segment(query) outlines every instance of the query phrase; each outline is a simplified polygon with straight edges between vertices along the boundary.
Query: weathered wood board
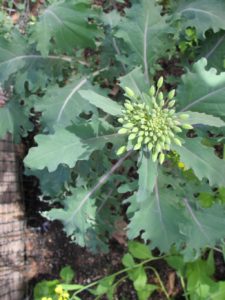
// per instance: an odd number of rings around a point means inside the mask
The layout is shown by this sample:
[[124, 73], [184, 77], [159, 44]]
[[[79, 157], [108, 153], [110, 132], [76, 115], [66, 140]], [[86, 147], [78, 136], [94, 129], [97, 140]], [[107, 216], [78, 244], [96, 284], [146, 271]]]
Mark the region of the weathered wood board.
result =
[[24, 210], [22, 204], [21, 194], [19, 180], [19, 172], [15, 149], [12, 143], [9, 134], [5, 139], [0, 141], [0, 300], [20, 300], [24, 299], [24, 269], [26, 257], [25, 252], [25, 227]]

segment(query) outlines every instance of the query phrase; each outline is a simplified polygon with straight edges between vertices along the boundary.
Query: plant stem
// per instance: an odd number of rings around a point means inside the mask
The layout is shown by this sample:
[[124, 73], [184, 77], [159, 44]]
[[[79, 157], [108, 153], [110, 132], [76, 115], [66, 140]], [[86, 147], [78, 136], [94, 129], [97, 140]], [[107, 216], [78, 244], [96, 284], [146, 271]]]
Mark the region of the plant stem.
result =
[[165, 286], [160, 277], [159, 274], [156, 269], [150, 266], [145, 269], [149, 269], [153, 271], [158, 280], [162, 290], [168, 300], [170, 300], [170, 297], [167, 291]]
[[[134, 269], [144, 265], [152, 261], [154, 261], [162, 259], [166, 257], [166, 255], [159, 257], [152, 257], [137, 264], [131, 267], [128, 267], [116, 272], [116, 273], [110, 275], [105, 277], [106, 278], [115, 277], [126, 272]], [[86, 290], [87, 290], [92, 287], [98, 284], [102, 279], [100, 279], [87, 285], [83, 287], [79, 290], [78, 290], [73, 294], [71, 299], [75, 298], [73, 297], [75, 296]], [[168, 295], [166, 291], [165, 295]], [[161, 281], [160, 279], [159, 282]], [[169, 299], [168, 297], [167, 299]], [[162, 289], [163, 291], [163, 288]], [[165, 288], [164, 289], [165, 291]]]
[[185, 298], [185, 300], [189, 300], [189, 298], [186, 292], [185, 282], [183, 276], [180, 274], [177, 275], [179, 276], [182, 288], [183, 288], [184, 294], [183, 294]]

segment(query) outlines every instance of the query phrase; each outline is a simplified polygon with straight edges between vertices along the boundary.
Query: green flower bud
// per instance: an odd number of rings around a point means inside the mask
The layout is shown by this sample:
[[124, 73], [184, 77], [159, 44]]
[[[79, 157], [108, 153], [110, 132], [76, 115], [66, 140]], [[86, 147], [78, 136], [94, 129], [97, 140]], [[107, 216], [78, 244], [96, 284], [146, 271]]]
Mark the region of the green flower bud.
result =
[[175, 144], [179, 145], [177, 146], [182, 146], [182, 145], [181, 141], [177, 138], [172, 139], [174, 140]]
[[152, 159], [154, 163], [156, 161], [158, 156], [158, 152], [156, 152], [152, 154]]
[[157, 134], [158, 137], [161, 137], [162, 135], [161, 131], [158, 131]]
[[166, 143], [170, 145], [171, 143], [171, 139], [170, 138], [166, 136], [165, 138], [166, 142]]
[[182, 130], [180, 127], [176, 126], [175, 127], [174, 125], [173, 130], [178, 133], [183, 131]]
[[149, 143], [148, 146], [149, 151], [151, 151], [153, 147], [153, 144], [151, 143]]
[[161, 152], [159, 157], [159, 161], [161, 165], [164, 161], [165, 159], [165, 156], [163, 152]]
[[164, 143], [166, 140], [165, 136], [163, 135], [162, 134], [161, 139]]
[[152, 85], [149, 90], [149, 94], [152, 98], [155, 94], [155, 90], [156, 92], [155, 88], [155, 87], [156, 86]]
[[150, 137], [146, 137], [144, 140], [145, 145], [146, 144], [151, 140]]
[[124, 134], [128, 133], [128, 130], [125, 128], [120, 128], [118, 132], [118, 134]]
[[138, 138], [137, 142], [139, 143], [143, 143], [141, 142], [145, 139], [143, 138], [145, 137], [142, 136], [138, 137]]
[[173, 100], [168, 103], [168, 107], [171, 108], [175, 105], [176, 102], [177, 101]]
[[132, 140], [136, 138], [137, 135], [134, 133], [133, 133], [129, 135], [128, 140]]
[[[175, 89], [171, 90], [168, 94], [168, 100], [170, 100], [174, 98], [175, 94]], [[174, 101], [174, 103], [175, 103], [175, 102]]]
[[169, 111], [169, 114], [170, 116], [174, 115], [175, 111], [176, 110], [172, 109]]
[[[128, 143], [129, 147], [125, 149], [123, 148], [118, 150], [118, 153], [125, 151], [133, 145], [133, 150], [139, 150], [145, 146], [148, 150], [152, 152], [152, 158], [155, 162], [158, 158], [160, 164], [164, 163], [165, 157], [164, 151], [168, 151], [171, 150], [171, 142], [175, 143], [180, 146], [182, 145], [182, 140], [177, 135], [178, 132], [182, 132], [182, 128], [189, 129], [193, 127], [189, 124], [182, 124], [181, 119], [187, 117], [187, 114], [176, 114], [174, 109], [175, 101], [173, 98], [175, 94], [175, 90], [170, 91], [167, 96], [168, 102], [167, 107], [165, 107], [164, 94], [159, 90], [163, 84], [163, 77], [160, 77], [157, 83], [157, 102], [155, 98], [156, 92], [156, 87], [154, 86], [150, 87], [149, 92], [149, 96], [145, 95], [145, 99], [149, 98], [152, 102], [152, 104], [143, 103], [143, 100], [139, 97], [139, 101], [134, 101], [138, 99], [134, 92], [128, 88], [125, 89], [127, 94], [131, 100], [125, 100], [124, 107], [122, 111], [122, 118], [117, 119], [123, 126], [118, 132], [121, 134], [128, 134]], [[132, 103], [132, 97], [134, 98]]]
[[123, 123], [124, 121], [124, 119], [123, 118], [119, 118], [118, 121], [119, 123]]
[[163, 77], [161, 76], [158, 81], [157, 84], [157, 88], [160, 89], [162, 87], [163, 83]]
[[193, 129], [193, 126], [189, 124], [182, 124], [182, 128], [183, 128], [188, 130]]
[[123, 125], [124, 127], [129, 129], [134, 127], [134, 124], [132, 123], [127, 123]]
[[139, 112], [139, 116], [142, 118], [144, 118], [145, 117], [145, 113], [141, 112], [140, 114]]
[[145, 132], [143, 131], [139, 131], [138, 135], [141, 136], [143, 136]]
[[160, 107], [163, 107], [165, 105], [165, 101], [163, 100], [161, 100], [160, 103]]
[[166, 144], [164, 148], [166, 149], [164, 150], [170, 151], [170, 145]]
[[183, 120], [187, 120], [189, 117], [189, 115], [187, 114], [181, 114], [180, 113], [179, 118]]
[[139, 120], [141, 119], [139, 115], [134, 115], [133, 118], [138, 121]]
[[133, 149], [135, 150], [139, 150], [141, 147], [142, 146], [140, 142], [140, 145], [138, 142], [134, 147]]
[[119, 155], [124, 154], [122, 153], [126, 152], [127, 149], [126, 146], [123, 146], [118, 149], [116, 154]]
[[142, 109], [145, 107], [145, 104], [141, 103], [140, 102], [137, 106]]
[[124, 103], [124, 105], [128, 110], [133, 111], [134, 109], [132, 105], [128, 103]]
[[139, 129], [138, 127], [134, 127], [132, 130], [132, 132], [136, 133], [140, 130]]
[[161, 101], [165, 98], [164, 97], [162, 92], [159, 92], [158, 96], [158, 100]]
[[172, 131], [169, 131], [168, 134], [168, 136], [173, 138], [174, 136], [174, 135]]
[[[153, 107], [156, 107], [157, 105], [156, 100], [153, 96], [152, 101]], [[152, 110], [152, 112], [153, 112], [153, 111]]]
[[175, 120], [173, 120], [173, 123], [176, 125], [181, 125], [181, 123], [179, 121]]
[[131, 98], [135, 96], [135, 93], [133, 92], [134, 91], [129, 88], [129, 87], [125, 87], [124, 89], [128, 97], [132, 97]]

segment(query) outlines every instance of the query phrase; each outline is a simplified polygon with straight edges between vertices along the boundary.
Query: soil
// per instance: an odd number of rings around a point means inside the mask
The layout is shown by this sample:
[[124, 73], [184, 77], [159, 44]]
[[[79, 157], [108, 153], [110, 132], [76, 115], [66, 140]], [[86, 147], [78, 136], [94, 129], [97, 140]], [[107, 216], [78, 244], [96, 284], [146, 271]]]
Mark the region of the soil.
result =
[[[95, 255], [71, 242], [63, 231], [63, 226], [58, 222], [49, 222], [41, 216], [40, 212], [49, 209], [48, 204], [39, 199], [40, 192], [38, 179], [34, 177], [23, 176], [23, 188], [29, 236], [27, 245], [28, 257], [29, 263], [31, 267], [29, 278], [31, 278], [28, 289], [28, 299], [33, 299], [32, 295], [35, 284], [40, 281], [46, 279], [54, 279], [58, 278], [60, 270], [65, 266], [69, 265], [76, 273], [75, 282], [81, 284], [88, 284], [122, 269], [121, 260], [122, 256], [127, 252], [126, 246], [117, 239], [112, 239], [110, 243], [110, 250], [108, 254], [103, 254], [99, 253]], [[162, 259], [151, 264], [159, 273], [161, 279], [170, 295], [174, 297], [173, 300], [183, 300], [182, 289], [174, 271]], [[137, 296], [130, 281], [127, 280], [122, 282], [117, 291], [115, 296], [115, 300], [138, 300]], [[214, 276], [215, 280], [225, 280], [225, 266], [222, 254], [215, 252], [215, 263], [216, 271]], [[152, 300], [162, 300], [166, 299], [162, 293], [155, 292], [150, 298]], [[148, 271], [148, 282], [154, 284], [158, 283], [156, 278], [152, 272]], [[88, 292], [81, 295], [83, 300], [90, 300], [95, 299]], [[26, 140], [26, 144], [25, 149], [33, 143], [33, 138], [31, 136], [30, 141]], [[153, 255], [158, 255], [156, 251]], [[100, 298], [104, 300], [108, 298]]]
[[[110, 246], [110, 250], [108, 254], [103, 254], [99, 253], [95, 255], [71, 242], [64, 232], [62, 225], [58, 222], [49, 222], [41, 216], [40, 212], [49, 209], [46, 203], [39, 200], [38, 196], [40, 193], [38, 186], [38, 180], [34, 177], [30, 177], [24, 176], [24, 195], [27, 219], [28, 231], [34, 233], [30, 235], [30, 245], [27, 246], [33, 263], [29, 262], [33, 269], [30, 273], [32, 278], [29, 283], [28, 293], [29, 299], [33, 299], [32, 294], [33, 288], [36, 283], [45, 279], [56, 279], [62, 267], [70, 265], [76, 273], [75, 283], [88, 284], [110, 274], [122, 269], [121, 260], [122, 256], [126, 253], [126, 246], [119, 244], [115, 239], [111, 240]], [[168, 267], [164, 261], [159, 261], [152, 264], [157, 270], [167, 289], [169, 291], [175, 295], [177, 300], [183, 299], [180, 295], [181, 291], [178, 280], [176, 279], [174, 271]], [[114, 300], [136, 300], [137, 296], [132, 286], [132, 283], [127, 280], [119, 286]], [[163, 294], [156, 293], [149, 299], [156, 300], [162, 300], [166, 299]], [[149, 283], [153, 283], [157, 284], [157, 280], [150, 271], [148, 273]], [[82, 300], [92, 300], [93, 296], [85, 292], [82, 296]]]

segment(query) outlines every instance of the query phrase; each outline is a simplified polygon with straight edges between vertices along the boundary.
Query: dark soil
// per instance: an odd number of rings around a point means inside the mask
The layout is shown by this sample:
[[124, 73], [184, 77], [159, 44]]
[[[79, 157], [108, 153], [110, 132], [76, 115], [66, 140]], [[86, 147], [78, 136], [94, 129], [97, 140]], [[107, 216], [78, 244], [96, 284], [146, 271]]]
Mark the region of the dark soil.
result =
[[[44, 279], [54, 279], [58, 278], [61, 268], [68, 265], [72, 267], [76, 274], [75, 283], [88, 284], [122, 269], [121, 258], [127, 250], [125, 246], [120, 244], [116, 240], [112, 240], [110, 244], [110, 250], [108, 254], [100, 254], [95, 255], [80, 247], [70, 241], [63, 231], [62, 225], [58, 222], [49, 222], [41, 216], [40, 212], [49, 209], [48, 205], [44, 202], [40, 201], [38, 197], [40, 193], [38, 186], [38, 180], [34, 177], [28, 177], [24, 176], [24, 195], [27, 218], [27, 224], [30, 231], [34, 232], [37, 240], [35, 242], [31, 239], [32, 258], [36, 263], [37, 267], [33, 270], [33, 277], [30, 281], [28, 291], [29, 295], [29, 299], [33, 299], [32, 294], [33, 288], [36, 283]], [[174, 272], [163, 260], [153, 262], [152, 266], [159, 272], [161, 280], [163, 281], [169, 293], [174, 296], [174, 300], [183, 300], [182, 291], [179, 281]], [[115, 300], [134, 300], [138, 299], [130, 281], [126, 280], [119, 287], [115, 296]], [[215, 280], [225, 280], [225, 266], [223, 258], [220, 253], [215, 253], [215, 261], [216, 271], [214, 276]], [[162, 293], [154, 293], [150, 299], [153, 300], [162, 300], [166, 299]], [[157, 279], [150, 270], [148, 273], [149, 283], [158, 284]], [[82, 293], [82, 300], [91, 300], [94, 298], [88, 293]], [[104, 300], [108, 298], [102, 298]]]
[[[24, 194], [27, 218], [27, 224], [30, 231], [34, 232], [37, 239], [34, 243], [31, 238], [32, 259], [35, 260], [37, 266], [32, 274], [34, 276], [29, 283], [29, 299], [33, 299], [32, 294], [33, 288], [36, 283], [44, 279], [54, 279], [58, 278], [61, 268], [68, 265], [72, 267], [76, 274], [75, 283], [88, 284], [101, 278], [122, 269], [121, 258], [126, 251], [126, 247], [119, 244], [116, 240], [112, 240], [110, 244], [110, 250], [108, 254], [100, 254], [95, 255], [71, 242], [64, 233], [62, 225], [58, 222], [49, 222], [41, 216], [40, 212], [49, 209], [46, 203], [39, 200], [38, 195], [40, 193], [38, 187], [38, 180], [34, 177], [28, 177], [24, 176]], [[168, 290], [177, 295], [177, 299], [184, 299], [178, 296], [181, 292], [178, 281], [174, 275], [175, 273], [168, 267], [164, 261], [157, 261], [153, 265], [159, 273], [161, 278]], [[132, 286], [132, 283], [127, 280], [119, 286], [115, 299], [123, 300], [136, 300], [137, 296]], [[156, 300], [164, 300], [165, 298], [163, 294], [156, 293], [149, 299]], [[153, 283], [157, 284], [157, 280], [151, 272], [148, 272], [149, 278], [149, 283]], [[92, 300], [94, 297], [87, 293], [82, 294], [82, 300]]]

